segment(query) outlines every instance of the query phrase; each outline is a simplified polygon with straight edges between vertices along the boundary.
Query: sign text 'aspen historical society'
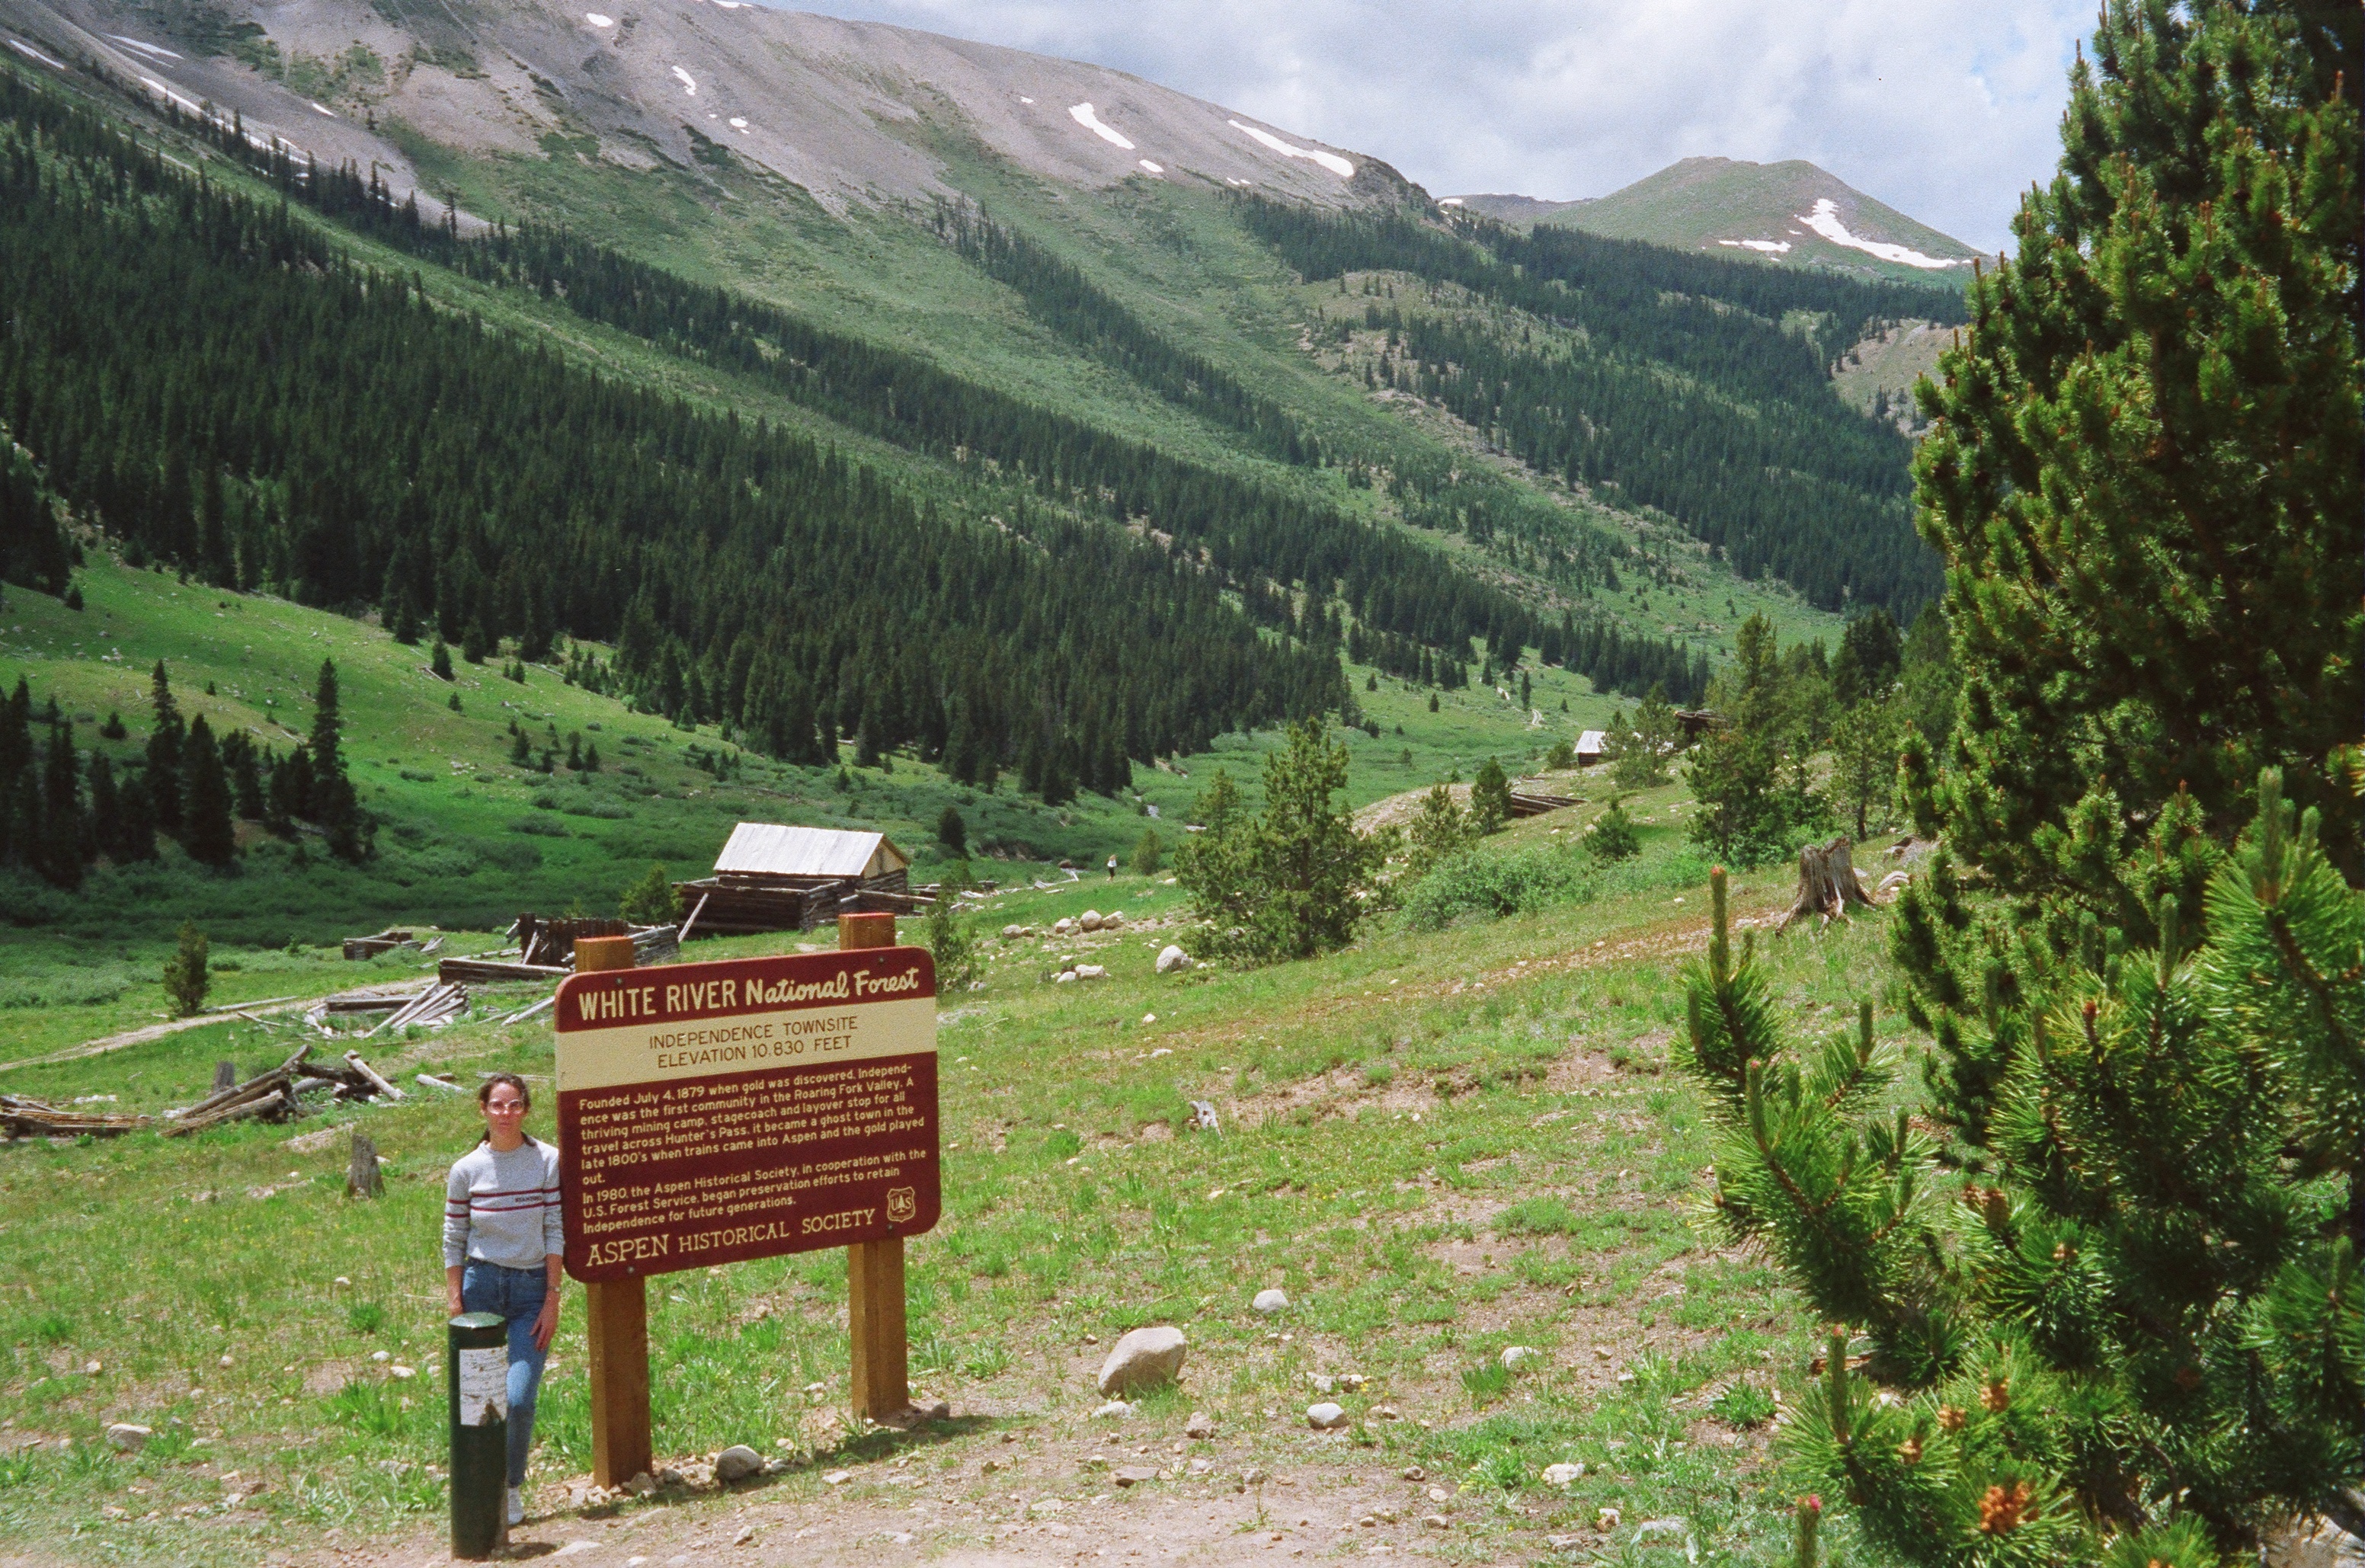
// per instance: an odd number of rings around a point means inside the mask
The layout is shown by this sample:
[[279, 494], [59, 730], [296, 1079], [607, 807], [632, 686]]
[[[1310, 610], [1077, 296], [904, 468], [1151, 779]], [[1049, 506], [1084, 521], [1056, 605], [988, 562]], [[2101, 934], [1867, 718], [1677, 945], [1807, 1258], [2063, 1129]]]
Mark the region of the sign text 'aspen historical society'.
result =
[[930, 953], [918, 947], [884, 947], [575, 974], [561, 984], [556, 1002], [556, 1066], [566, 1269], [579, 1281], [611, 1280], [917, 1234], [936, 1225], [940, 1210], [935, 977]]

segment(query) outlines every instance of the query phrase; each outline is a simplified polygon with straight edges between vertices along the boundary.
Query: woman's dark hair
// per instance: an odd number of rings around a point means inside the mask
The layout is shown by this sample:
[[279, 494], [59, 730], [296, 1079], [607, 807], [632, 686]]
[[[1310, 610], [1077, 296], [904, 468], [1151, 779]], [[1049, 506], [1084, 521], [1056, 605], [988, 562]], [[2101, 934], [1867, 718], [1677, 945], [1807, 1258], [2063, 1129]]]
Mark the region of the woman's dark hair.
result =
[[[477, 1098], [480, 1107], [488, 1106], [491, 1092], [498, 1086], [508, 1085], [515, 1090], [525, 1108], [530, 1111], [532, 1106], [531, 1090], [522, 1077], [512, 1072], [496, 1072], [487, 1077], [480, 1084]], [[489, 1130], [478, 1139], [480, 1144], [489, 1142]], [[531, 1143], [537, 1141], [526, 1134], [526, 1142]]]

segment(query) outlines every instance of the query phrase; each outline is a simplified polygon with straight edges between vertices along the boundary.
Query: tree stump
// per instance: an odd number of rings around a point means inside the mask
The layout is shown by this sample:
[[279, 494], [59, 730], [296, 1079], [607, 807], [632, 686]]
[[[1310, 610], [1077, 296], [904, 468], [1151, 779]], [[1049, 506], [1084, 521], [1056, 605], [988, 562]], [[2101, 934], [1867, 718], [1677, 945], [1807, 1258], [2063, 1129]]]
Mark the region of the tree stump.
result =
[[1835, 920], [1845, 921], [1847, 906], [1876, 907], [1852, 864], [1852, 841], [1841, 834], [1823, 846], [1807, 845], [1800, 849], [1797, 899], [1777, 927], [1777, 935], [1810, 914], [1820, 916], [1819, 925]]
[[213, 1073], [212, 1092], [217, 1094], [236, 1088], [240, 1081], [235, 1064], [228, 1059], [218, 1062]]
[[365, 1132], [356, 1129], [353, 1134], [347, 1188], [349, 1195], [368, 1198], [375, 1198], [383, 1195], [383, 1180], [374, 1142]]

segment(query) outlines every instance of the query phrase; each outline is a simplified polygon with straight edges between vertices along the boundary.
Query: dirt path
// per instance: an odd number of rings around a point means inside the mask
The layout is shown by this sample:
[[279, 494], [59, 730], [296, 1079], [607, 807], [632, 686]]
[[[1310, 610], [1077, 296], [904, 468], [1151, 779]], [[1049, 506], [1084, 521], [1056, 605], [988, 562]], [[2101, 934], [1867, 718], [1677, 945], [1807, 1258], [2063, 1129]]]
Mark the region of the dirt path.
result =
[[[1005, 1568], [1022, 1564], [1272, 1563], [1318, 1557], [1428, 1557], [1444, 1548], [1456, 1557], [1500, 1544], [1503, 1519], [1416, 1469], [1317, 1434], [1194, 1444], [1191, 1459], [1174, 1453], [1176, 1432], [1129, 1429], [1113, 1445], [1105, 1433], [1063, 1423], [1011, 1435], [1013, 1444], [954, 1442], [959, 1460], [925, 1442], [902, 1463], [857, 1464], [837, 1487], [798, 1475], [737, 1491], [710, 1491], [663, 1506], [635, 1505], [624, 1513], [540, 1507], [510, 1535], [512, 1557], [580, 1559], [587, 1568], [700, 1568], [712, 1563], [767, 1565], [870, 1562], [889, 1567]], [[428, 1568], [449, 1561], [443, 1532], [429, 1529], [401, 1541], [328, 1543], [324, 1551], [291, 1554], [295, 1562]], [[1243, 1486], [1241, 1474], [1262, 1467], [1271, 1473], [1259, 1488]], [[1474, 1511], [1486, 1515], [1485, 1544], [1474, 1540]], [[1190, 1474], [1192, 1457], [1207, 1472]]]
[[258, 1006], [241, 1006], [146, 1026], [92, 1040], [73, 1047], [38, 1057], [0, 1063], [0, 1072], [24, 1068], [56, 1064], [109, 1053], [162, 1038], [181, 1031], [231, 1021], [243, 1013], [263, 1015], [309, 1008], [329, 999], [326, 993], [319, 997], [285, 1000]]

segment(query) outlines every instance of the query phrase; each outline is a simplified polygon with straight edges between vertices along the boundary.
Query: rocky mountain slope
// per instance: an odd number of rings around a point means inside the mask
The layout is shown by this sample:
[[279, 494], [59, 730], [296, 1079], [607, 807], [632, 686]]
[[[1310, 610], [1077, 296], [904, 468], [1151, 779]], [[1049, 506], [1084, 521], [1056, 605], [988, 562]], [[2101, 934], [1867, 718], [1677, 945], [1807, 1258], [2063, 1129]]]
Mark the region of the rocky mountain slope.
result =
[[382, 165], [398, 183], [411, 184], [410, 137], [465, 154], [534, 157], [557, 151], [632, 171], [713, 161], [717, 148], [801, 187], [828, 209], [947, 195], [941, 139], [972, 143], [1053, 185], [1098, 190], [1132, 177], [1175, 180], [1346, 205], [1402, 199], [1410, 190], [1391, 168], [1115, 71], [874, 23], [846, 21], [733, 0], [660, 0], [626, 8], [606, 0], [264, 0], [252, 5], [216, 0], [0, 0], [0, 19], [21, 54], [95, 67], [155, 98], [238, 115], [252, 133], [281, 139], [326, 162]]
[[1564, 202], [1543, 201], [1522, 196], [1478, 195], [1444, 198], [1446, 204], [1519, 225], [1546, 224], [1677, 248], [1757, 257], [1777, 264], [1833, 269], [1880, 279], [1945, 283], [1967, 273], [1972, 248], [1864, 194], [1812, 163], [1798, 160], [1765, 164], [1720, 158], [1687, 158], [1603, 197]]

